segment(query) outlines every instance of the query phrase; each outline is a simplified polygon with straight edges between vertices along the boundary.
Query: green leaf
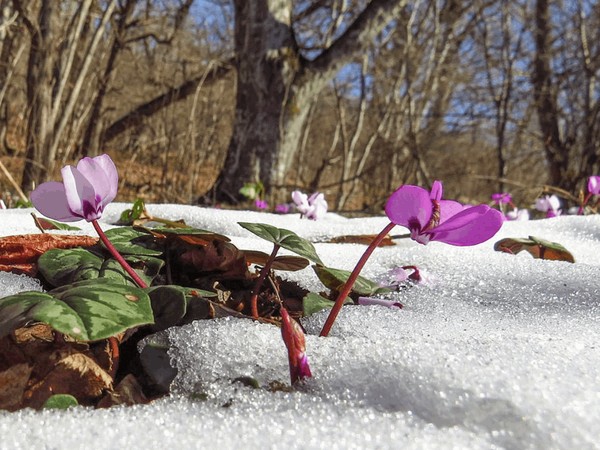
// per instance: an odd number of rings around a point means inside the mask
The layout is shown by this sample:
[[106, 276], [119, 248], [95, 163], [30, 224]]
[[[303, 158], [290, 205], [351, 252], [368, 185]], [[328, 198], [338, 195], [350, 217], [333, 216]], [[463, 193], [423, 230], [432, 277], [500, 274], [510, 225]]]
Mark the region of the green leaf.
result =
[[574, 263], [575, 259], [569, 251], [559, 243], [549, 241], [530, 235], [528, 239], [522, 238], [505, 238], [495, 243], [494, 250], [512, 254], [516, 254], [522, 251], [526, 251], [531, 254], [534, 258], [564, 261]]
[[47, 293], [37, 292], [24, 292], [0, 299], [0, 338], [30, 321], [37, 321], [47, 323], [55, 330], [81, 341], [93, 341], [108, 338], [135, 326], [153, 323], [153, 317], [148, 295], [142, 290], [132, 286], [118, 284], [105, 279], [101, 280], [85, 280], [55, 289]]
[[42, 406], [43, 409], [66, 409], [74, 406], [78, 406], [79, 404], [77, 400], [74, 396], [67, 394], [56, 394], [49, 397]]
[[[323, 309], [332, 308], [335, 302], [328, 299], [318, 294], [314, 293], [308, 293], [303, 299], [302, 303], [303, 307], [303, 315], [308, 316], [317, 312]], [[354, 302], [348, 297], [344, 302], [344, 304], [354, 304]]]
[[[90, 249], [75, 248], [71, 249], [52, 249], [44, 253], [38, 260], [38, 269], [45, 279], [52, 285], [56, 287], [84, 280], [102, 278], [108, 278], [118, 283], [136, 285], [119, 263], [106, 254], [99, 253], [97, 249]], [[125, 258], [147, 284], [151, 284], [153, 280], [158, 274], [164, 263], [161, 259], [148, 256], [137, 256], [129, 255]]]
[[136, 220], [140, 219], [140, 218], [145, 211], [145, 204], [142, 199], [138, 198], [134, 202], [131, 209], [124, 210], [120, 215], [119, 224], [126, 224], [130, 225]]
[[[351, 272], [344, 270], [329, 268], [322, 266], [312, 266], [315, 272], [322, 283], [327, 287], [335, 291], [340, 291], [350, 276]], [[376, 283], [359, 275], [352, 288], [352, 292], [362, 296], [371, 296], [378, 293], [383, 293], [390, 292], [390, 289], [384, 288], [380, 286]]]
[[150, 256], [157, 256], [162, 254], [162, 250], [155, 245], [153, 237], [142, 231], [137, 230], [131, 227], [122, 227], [106, 230], [105, 234], [121, 255]]
[[172, 326], [177, 325], [186, 314], [188, 301], [187, 300], [185, 288], [173, 285], [166, 285], [148, 289], [148, 294], [150, 298], [155, 321], [152, 327], [153, 331], [160, 331], [168, 328]]
[[323, 265], [312, 243], [296, 234], [292, 231], [275, 227], [267, 224], [257, 223], [238, 222], [239, 225], [258, 236], [281, 247], [291, 251], [312, 261], [320, 265]]

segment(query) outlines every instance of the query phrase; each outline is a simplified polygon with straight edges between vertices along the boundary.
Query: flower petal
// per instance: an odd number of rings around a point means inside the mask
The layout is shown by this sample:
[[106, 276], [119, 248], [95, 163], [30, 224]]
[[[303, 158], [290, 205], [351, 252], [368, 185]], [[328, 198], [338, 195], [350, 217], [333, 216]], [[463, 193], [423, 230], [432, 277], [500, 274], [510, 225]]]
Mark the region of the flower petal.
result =
[[441, 224], [453, 216], [464, 210], [466, 207], [462, 204], [458, 202], [451, 200], [439, 200], [440, 212], [440, 217], [439, 224]]
[[493, 209], [486, 205], [479, 205], [477, 206], [468, 208], [451, 217], [438, 227], [426, 232], [432, 235], [431, 240], [437, 240], [452, 245], [463, 246], [476, 245], [489, 239], [496, 234], [502, 225], [503, 221], [503, 216], [498, 210]]
[[97, 163], [96, 158], [85, 157], [78, 162], [77, 169], [87, 180], [93, 187], [95, 193], [95, 197], [97, 196], [99, 202], [103, 202], [111, 193], [111, 185], [107, 173], [101, 165]]
[[443, 191], [443, 187], [441, 182], [437, 180], [435, 180], [432, 185], [431, 191], [430, 194], [430, 198], [433, 200], [440, 201], [442, 197]]
[[75, 215], [71, 210], [68, 203], [64, 185], [59, 182], [46, 182], [38, 186], [30, 195], [33, 206], [43, 215], [52, 219], [64, 222], [70, 222], [82, 220], [82, 216]]
[[79, 170], [70, 166], [66, 166], [61, 171], [64, 182], [67, 202], [72, 213], [88, 220], [93, 220], [85, 215], [90, 212], [90, 209], [96, 210], [98, 205], [102, 199], [97, 195], [93, 185], [88, 180]]
[[[109, 189], [107, 195], [103, 197], [102, 205], [105, 206], [109, 203], [113, 201], [117, 194], [118, 188], [118, 172], [116, 167], [109, 155], [104, 154], [91, 159], [104, 171], [108, 180], [108, 185]], [[97, 193], [99, 191], [96, 189]]]
[[426, 226], [430, 220], [432, 212], [432, 204], [429, 191], [417, 186], [408, 185], [404, 185], [394, 192], [387, 201], [385, 208], [386, 215], [394, 223], [409, 228], [417, 221], [420, 229]]

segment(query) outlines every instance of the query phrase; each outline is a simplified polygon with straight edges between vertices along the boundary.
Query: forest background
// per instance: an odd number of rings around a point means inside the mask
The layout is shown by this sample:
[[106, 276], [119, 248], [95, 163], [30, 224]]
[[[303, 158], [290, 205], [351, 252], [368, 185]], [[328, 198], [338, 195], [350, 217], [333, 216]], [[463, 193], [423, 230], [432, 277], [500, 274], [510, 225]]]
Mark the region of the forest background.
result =
[[466, 202], [489, 202], [492, 192], [510, 191], [518, 204], [529, 206], [547, 185], [576, 194], [587, 176], [600, 174], [600, 4], [591, 0], [163, 0], [0, 0], [0, 160], [6, 170], [0, 173], [0, 193], [7, 202], [14, 198], [16, 183], [25, 195], [38, 183], [59, 177], [60, 167], [81, 157], [107, 153], [117, 162], [121, 179], [120, 202], [142, 197], [149, 202], [245, 205], [239, 190], [246, 183], [263, 183], [268, 202], [288, 201], [291, 190], [324, 191], [332, 210], [379, 211], [389, 194], [404, 182], [428, 187], [436, 179], [443, 180], [447, 196]]

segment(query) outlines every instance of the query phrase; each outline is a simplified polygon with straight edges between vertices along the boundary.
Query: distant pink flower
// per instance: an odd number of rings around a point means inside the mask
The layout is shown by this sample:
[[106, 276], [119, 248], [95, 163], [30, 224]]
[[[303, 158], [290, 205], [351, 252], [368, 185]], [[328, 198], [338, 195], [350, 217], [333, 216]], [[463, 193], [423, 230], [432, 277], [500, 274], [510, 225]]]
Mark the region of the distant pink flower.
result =
[[268, 202], [264, 200], [258, 199], [256, 200], [255, 201], [255, 207], [260, 210], [264, 210], [268, 209]]
[[290, 205], [285, 203], [283, 204], [277, 204], [275, 208], [275, 212], [281, 214], [286, 214], [290, 212]]
[[600, 195], [600, 176], [590, 176], [588, 179], [587, 190], [588, 188], [588, 193], [594, 195]]
[[545, 196], [537, 199], [535, 203], [535, 208], [539, 211], [546, 212], [546, 218], [550, 218], [558, 216], [561, 214], [560, 207], [560, 202], [559, 198], [555, 195], [547, 196]]
[[3, 210], [7, 209], [7, 208], [3, 200], [1, 198], [0, 200], [0, 209], [4, 209]]
[[441, 182], [435, 181], [430, 192], [418, 186], [404, 185], [391, 195], [386, 205], [385, 210], [388, 217], [393, 223], [406, 227], [410, 230], [411, 238], [422, 244], [426, 244], [434, 239], [451, 245], [464, 246], [476, 245], [489, 239], [497, 233], [503, 222], [503, 215], [497, 210], [485, 205], [466, 207], [457, 202], [449, 200], [441, 200], [443, 188]]
[[291, 383], [294, 384], [298, 381], [312, 376], [305, 351], [305, 337], [302, 329], [296, 321], [290, 317], [286, 309], [282, 306], [280, 310], [282, 321], [282, 325], [281, 330], [283, 339], [288, 351], [288, 357]]
[[69, 165], [65, 166], [61, 171], [63, 182], [47, 182], [42, 184], [31, 193], [31, 200], [35, 208], [44, 215], [53, 219], [64, 222], [78, 221], [84, 219], [89, 222], [99, 219], [102, 215], [104, 208], [116, 197], [118, 186], [118, 174], [114, 163], [107, 154], [92, 158], [86, 157], [79, 161], [76, 168]]
[[316, 220], [321, 217], [327, 212], [328, 206], [323, 193], [315, 192], [309, 197], [300, 191], [293, 191], [291, 195], [296, 207], [300, 214], [312, 220]]
[[510, 193], [506, 193], [505, 192], [501, 193], [495, 193], [491, 195], [491, 198], [497, 205], [510, 204], [512, 203], [512, 197]]

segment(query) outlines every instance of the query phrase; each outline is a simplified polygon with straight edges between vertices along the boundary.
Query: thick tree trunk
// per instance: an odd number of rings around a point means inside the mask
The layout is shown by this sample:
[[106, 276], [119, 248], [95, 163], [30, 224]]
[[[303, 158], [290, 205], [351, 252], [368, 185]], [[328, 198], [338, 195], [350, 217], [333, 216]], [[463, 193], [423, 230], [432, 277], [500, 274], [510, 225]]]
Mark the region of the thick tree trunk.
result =
[[31, 46], [28, 63], [27, 82], [27, 100], [30, 107], [28, 113], [26, 151], [26, 158], [21, 187], [26, 192], [32, 189], [35, 182], [45, 179], [47, 173], [52, 167], [54, 160], [49, 153], [53, 138], [53, 132], [50, 120], [52, 105], [52, 91], [53, 67], [52, 48], [53, 38], [52, 19], [53, 11], [56, 6], [54, 2], [43, 1], [38, 16], [38, 27], [29, 26], [32, 35]]
[[274, 166], [274, 158], [281, 150], [281, 125], [287, 98], [292, 81], [298, 69], [298, 51], [295, 44], [291, 27], [292, 0], [261, 0], [249, 2], [245, 0], [235, 0], [235, 44], [237, 60], [237, 78], [236, 111], [234, 121], [234, 128], [225, 163], [218, 180], [217, 201], [236, 202], [242, 199], [239, 190], [245, 182], [264, 181], [268, 190], [271, 186], [271, 172]]
[[237, 202], [244, 199], [238, 192], [245, 182], [261, 181], [274, 200], [282, 198], [284, 192], [277, 192], [277, 188], [284, 188], [288, 172], [294, 160], [311, 103], [341, 68], [366, 49], [389, 22], [398, 17], [407, 0], [372, 0], [365, 9], [337, 40], [314, 60], [308, 61], [302, 58], [298, 51], [291, 26], [292, 0], [235, 0], [235, 48], [238, 72], [236, 110], [233, 132], [224, 166], [216, 182], [215, 200], [223, 202]]
[[558, 116], [557, 96], [552, 77], [552, 71], [550, 62], [552, 51], [551, 46], [549, 0], [537, 0], [535, 10], [535, 42], [536, 46], [534, 60], [532, 82], [534, 89], [534, 96], [543, 142], [549, 173], [549, 183], [554, 186], [560, 187], [570, 190], [573, 186], [568, 177], [569, 155], [569, 148], [561, 139]]

